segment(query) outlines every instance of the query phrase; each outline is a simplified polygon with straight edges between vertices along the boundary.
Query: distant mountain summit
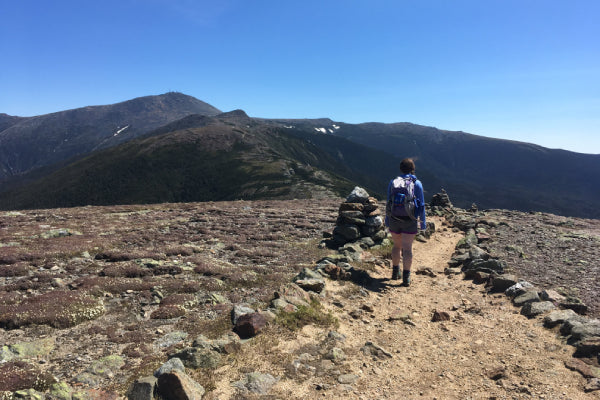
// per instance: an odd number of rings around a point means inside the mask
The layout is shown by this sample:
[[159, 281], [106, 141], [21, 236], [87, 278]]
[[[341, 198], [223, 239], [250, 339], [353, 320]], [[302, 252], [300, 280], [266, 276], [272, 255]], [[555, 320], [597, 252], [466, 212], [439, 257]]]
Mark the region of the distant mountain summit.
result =
[[11, 176], [18, 175], [33, 169], [61, 162], [96, 150], [110, 147], [123, 143], [159, 127], [192, 114], [211, 116], [222, 112], [211, 105], [190, 96], [175, 92], [171, 92], [162, 95], [142, 97], [111, 105], [91, 106], [28, 118], [16, 117], [0, 114], [0, 182]]

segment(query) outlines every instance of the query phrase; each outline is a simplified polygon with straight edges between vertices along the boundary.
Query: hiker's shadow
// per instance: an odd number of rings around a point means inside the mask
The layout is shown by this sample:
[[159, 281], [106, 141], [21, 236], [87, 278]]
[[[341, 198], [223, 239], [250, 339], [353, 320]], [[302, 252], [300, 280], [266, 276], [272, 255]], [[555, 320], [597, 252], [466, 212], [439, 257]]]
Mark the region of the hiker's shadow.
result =
[[361, 269], [352, 269], [351, 274], [350, 280], [354, 283], [362, 287], [367, 290], [379, 293], [384, 291], [389, 288], [400, 287], [401, 285], [401, 281], [391, 281], [387, 278], [375, 278], [370, 276], [369, 272]]

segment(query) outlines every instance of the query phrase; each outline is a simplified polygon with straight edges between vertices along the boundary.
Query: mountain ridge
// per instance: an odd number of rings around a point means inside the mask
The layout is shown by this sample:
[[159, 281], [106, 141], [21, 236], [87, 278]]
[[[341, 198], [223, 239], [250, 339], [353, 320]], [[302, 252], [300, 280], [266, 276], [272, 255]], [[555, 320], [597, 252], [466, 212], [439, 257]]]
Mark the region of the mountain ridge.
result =
[[[88, 180], [97, 173], [106, 175], [105, 182], [122, 181], [122, 171], [128, 171], [132, 187], [140, 185], [139, 181], [170, 195], [139, 197], [134, 202], [195, 201], [247, 198], [284, 198], [320, 196], [326, 193], [340, 197], [351, 184], [363, 185], [380, 198], [384, 197], [388, 179], [398, 174], [398, 164], [402, 158], [413, 157], [417, 164], [417, 174], [424, 184], [427, 198], [443, 188], [450, 192], [457, 205], [467, 208], [474, 202], [482, 208], [502, 208], [526, 211], [543, 211], [564, 215], [600, 218], [600, 189], [589, 183], [600, 181], [600, 156], [544, 148], [535, 144], [484, 137], [460, 131], [448, 131], [406, 122], [389, 124], [374, 122], [350, 124], [327, 119], [271, 119], [250, 117], [242, 110], [223, 112], [194, 98], [177, 92], [155, 97], [173, 100], [169, 107], [178, 102], [185, 106], [177, 112], [182, 118], [153, 115], [154, 120], [169, 120], [131, 136], [129, 128], [121, 127], [87, 146], [88, 150], [37, 168], [30, 166], [29, 172], [12, 178], [0, 177], [0, 207], [13, 208], [47, 207], [88, 204], [91, 198], [98, 198], [97, 192], [115, 190], [110, 184], [91, 190], [87, 196], [83, 191], [68, 201], [65, 193], [72, 193], [75, 187], [86, 187], [86, 178], [74, 170], [98, 171], [88, 176]], [[232, 186], [227, 190], [216, 189], [231, 174], [215, 169], [215, 165], [228, 165], [233, 170], [239, 169], [255, 189], [236, 194]], [[175, 191], [171, 185], [179, 179], [170, 169], [186, 176], [184, 180], [210, 182], [212, 189], [204, 192], [226, 196], [212, 198], [206, 195], [191, 197], [184, 185]], [[131, 201], [127, 186], [120, 186], [120, 192], [108, 204], [126, 203]], [[123, 108], [135, 110], [150, 97], [117, 104]], [[55, 192], [62, 186], [65, 194], [50, 202], [46, 193]], [[144, 112], [142, 116], [160, 112], [160, 102]], [[152, 149], [160, 154], [152, 160], [146, 160], [150, 141]], [[0, 114], [0, 123], [22, 122]], [[235, 154], [227, 152], [233, 148], [228, 140], [245, 146], [235, 148]], [[0, 149], [0, 165], [5, 166], [7, 157]], [[190, 113], [197, 105], [202, 105], [204, 113]], [[102, 161], [102, 156], [117, 163], [112, 166]], [[163, 182], [169, 189], [155, 187], [156, 182]], [[163, 178], [149, 175], [147, 167]], [[103, 152], [101, 158], [94, 154], [93, 149]], [[0, 135], [0, 145], [5, 138], [5, 129]], [[214, 171], [215, 176], [208, 176], [204, 170]], [[196, 163], [189, 163], [191, 154]], [[182, 148], [172, 147], [178, 142]], [[284, 190], [293, 181], [292, 188]]]

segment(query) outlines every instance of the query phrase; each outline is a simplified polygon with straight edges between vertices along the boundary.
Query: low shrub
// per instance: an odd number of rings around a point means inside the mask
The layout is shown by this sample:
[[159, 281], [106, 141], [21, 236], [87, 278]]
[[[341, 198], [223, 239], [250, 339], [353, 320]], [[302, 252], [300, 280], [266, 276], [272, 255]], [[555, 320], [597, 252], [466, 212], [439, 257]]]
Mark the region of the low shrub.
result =
[[103, 276], [117, 278], [115, 277], [135, 278], [147, 276], [152, 275], [152, 271], [146, 268], [141, 267], [135, 264], [127, 264], [125, 265], [111, 265], [105, 268], [99, 272], [99, 276]]
[[185, 315], [186, 311], [184, 307], [180, 305], [168, 305], [160, 307], [151, 314], [150, 319], [170, 319], [180, 317]]
[[177, 255], [186, 256], [190, 256], [194, 254], [194, 253], [193, 249], [187, 246], [176, 246], [172, 247], [168, 247], [165, 251], [166, 256], [170, 257], [171, 256], [179, 256]]
[[19, 303], [0, 305], [0, 327], [8, 329], [13, 329], [33, 324], [48, 325], [57, 328], [65, 328], [74, 326], [84, 321], [95, 319], [104, 313], [104, 307], [101, 301], [92, 297], [78, 293], [69, 291], [53, 291], [41, 295], [25, 299]]
[[0, 365], [0, 391], [14, 391], [28, 389], [32, 388], [39, 391], [44, 391], [57, 382], [51, 374], [41, 371], [37, 366], [21, 361], [15, 361], [13, 362], [8, 362]]
[[14, 263], [11, 265], [0, 265], [0, 277], [14, 277], [27, 276], [31, 268], [25, 263]]

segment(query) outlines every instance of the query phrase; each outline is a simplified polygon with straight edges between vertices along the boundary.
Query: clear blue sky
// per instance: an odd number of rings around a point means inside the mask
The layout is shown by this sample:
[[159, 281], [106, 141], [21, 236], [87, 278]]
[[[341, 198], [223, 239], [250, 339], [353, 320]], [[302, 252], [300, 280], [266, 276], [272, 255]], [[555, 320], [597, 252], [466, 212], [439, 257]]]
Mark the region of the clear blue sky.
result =
[[12, 115], [31, 116], [91, 105], [110, 104], [141, 96], [177, 91], [197, 97], [224, 111], [240, 108], [253, 117], [304, 118], [328, 117], [340, 122], [409, 122], [475, 134], [535, 143], [543, 146], [600, 154], [600, 0], [368, 0], [213, 0], [114, 0], [92, 1], [0, 0], [0, 112]]

